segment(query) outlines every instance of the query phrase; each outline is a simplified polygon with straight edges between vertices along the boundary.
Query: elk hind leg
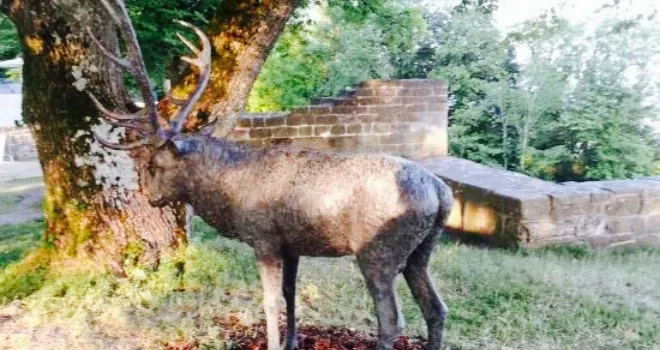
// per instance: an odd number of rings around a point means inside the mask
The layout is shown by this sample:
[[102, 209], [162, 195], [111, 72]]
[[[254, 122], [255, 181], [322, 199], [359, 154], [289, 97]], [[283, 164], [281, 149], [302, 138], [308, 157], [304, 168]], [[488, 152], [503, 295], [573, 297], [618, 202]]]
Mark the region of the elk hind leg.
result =
[[398, 271], [397, 266], [384, 266], [383, 261], [377, 257], [371, 257], [365, 253], [357, 256], [358, 262], [366, 283], [368, 289], [372, 297], [376, 313], [378, 324], [378, 339], [377, 350], [391, 350], [398, 335], [402, 332], [404, 321], [399, 307], [394, 288], [394, 281]]
[[444, 324], [448, 311], [447, 307], [440, 296], [437, 293], [428, 273], [428, 265], [431, 255], [436, 243], [436, 239], [441, 231], [440, 229], [433, 229], [434, 231], [426, 237], [408, 258], [403, 274], [414, 298], [421, 310], [427, 325], [428, 333], [428, 338], [427, 349], [432, 350], [440, 350], [442, 341], [444, 328]]

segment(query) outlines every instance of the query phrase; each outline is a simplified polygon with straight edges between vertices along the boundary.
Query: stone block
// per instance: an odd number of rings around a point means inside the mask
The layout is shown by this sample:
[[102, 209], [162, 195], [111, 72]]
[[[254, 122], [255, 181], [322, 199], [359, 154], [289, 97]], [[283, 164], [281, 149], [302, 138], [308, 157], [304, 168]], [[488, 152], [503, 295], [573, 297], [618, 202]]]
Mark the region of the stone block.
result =
[[286, 125], [286, 117], [282, 116], [272, 116], [270, 117], [265, 119], [265, 122], [266, 126], [270, 127], [275, 126], [279, 126]]
[[275, 138], [287, 138], [294, 137], [298, 136], [298, 128], [294, 127], [277, 127], [272, 129], [272, 137]]
[[323, 137], [328, 136], [332, 133], [330, 132], [331, 126], [322, 125], [318, 125], [313, 127], [314, 133], [315, 136], [319, 136]]
[[649, 216], [644, 216], [643, 218], [645, 222], [646, 233], [660, 233], [660, 215], [647, 215]]
[[591, 247], [609, 247], [627, 245], [632, 245], [636, 243], [635, 237], [630, 234], [624, 234], [620, 235], [594, 236], [584, 238]]
[[307, 137], [312, 136], [312, 130], [313, 132], [312, 126], [306, 125], [308, 126], [299, 126], [298, 129], [298, 136], [303, 137]]
[[556, 220], [560, 220], [564, 217], [576, 215], [585, 215], [594, 212], [594, 207], [592, 203], [590, 192], [586, 192], [566, 190], [561, 191], [551, 190], [547, 193], [549, 193], [552, 217]]
[[332, 125], [337, 123], [339, 118], [335, 115], [317, 115], [315, 119], [315, 124], [318, 125]]
[[286, 124], [291, 126], [308, 125], [314, 124], [314, 116], [307, 114], [301, 114], [297, 113], [299, 114], [291, 114], [287, 119]]
[[351, 106], [336, 105], [331, 107], [331, 113], [336, 114], [355, 114], [356, 111], [355, 108]]
[[344, 136], [342, 137], [332, 137], [328, 138], [329, 145], [333, 148], [343, 150], [355, 150], [359, 148], [360, 142], [360, 138], [353, 136]]
[[352, 124], [346, 126], [346, 133], [351, 134], [358, 134], [362, 132], [362, 125], [360, 124]]
[[373, 126], [373, 132], [378, 133], [388, 133], [392, 132], [392, 125], [388, 123], [374, 123]]
[[607, 219], [607, 223], [605, 227], [605, 233], [609, 235], [632, 234], [636, 235], [638, 234], [642, 234], [646, 232], [645, 222], [646, 222], [645, 218], [641, 216], [626, 216], [622, 217], [610, 217]]
[[602, 209], [605, 214], [612, 216], [624, 216], [637, 215], [641, 213], [642, 205], [642, 199], [639, 194], [634, 193], [630, 194], [624, 194], [614, 194], [609, 201], [605, 202]]
[[328, 114], [332, 112], [332, 107], [328, 106], [309, 106], [307, 109], [307, 113], [315, 115], [324, 114]]
[[249, 132], [249, 136], [251, 139], [255, 139], [268, 138], [272, 136], [272, 129], [270, 128], [251, 128]]
[[309, 148], [319, 150], [328, 150], [332, 148], [327, 138], [310, 137], [306, 138], [297, 138], [291, 139], [294, 146], [304, 148]]
[[333, 125], [330, 131], [332, 135], [342, 135], [346, 133], [346, 127], [343, 125]]
[[381, 137], [378, 135], [364, 135], [359, 137], [360, 143], [360, 145], [379, 145], [381, 142]]
[[549, 196], [543, 193], [504, 187], [489, 194], [489, 202], [497, 208], [498, 212], [511, 216], [518, 216], [530, 221], [549, 220], [551, 213], [551, 204]]

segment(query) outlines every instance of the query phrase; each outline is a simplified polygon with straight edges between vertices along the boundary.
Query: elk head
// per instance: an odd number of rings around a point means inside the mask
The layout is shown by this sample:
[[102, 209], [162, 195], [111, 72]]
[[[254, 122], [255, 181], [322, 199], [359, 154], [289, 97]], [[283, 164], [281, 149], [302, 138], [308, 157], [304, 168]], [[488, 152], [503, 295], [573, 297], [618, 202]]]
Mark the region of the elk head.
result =
[[[88, 27], [88, 33], [101, 52], [120, 68], [129, 73], [135, 78], [145, 105], [142, 111], [130, 114], [107, 110], [94, 95], [88, 92], [90, 98], [99, 110], [104, 120], [113, 126], [124, 127], [137, 136], [137, 140], [126, 144], [110, 143], [94, 132], [94, 137], [104, 146], [111, 149], [128, 151], [143, 147], [149, 148], [150, 158], [146, 171], [140, 171], [141, 187], [146, 193], [152, 205], [163, 206], [169, 199], [177, 197], [175, 193], [180, 187], [175, 182], [183, 166], [179, 160], [177, 141], [184, 138], [182, 131], [185, 119], [201, 96], [209, 81], [211, 70], [211, 45], [207, 36], [198, 28], [189, 23], [176, 20], [178, 24], [193, 30], [203, 45], [201, 50], [177, 32], [178, 37], [197, 57], [184, 57], [180, 58], [199, 70], [200, 75], [196, 88], [186, 100], [176, 100], [169, 96], [164, 99], [179, 106], [177, 113], [168, 121], [160, 116], [156, 103], [153, 99], [147, 71], [137, 37], [123, 0], [112, 0], [114, 6], [106, 0], [100, 0], [120, 30], [121, 37], [126, 43], [127, 55], [122, 57], [113, 53], [100, 42]], [[161, 120], [165, 120], [165, 127], [161, 126]]]

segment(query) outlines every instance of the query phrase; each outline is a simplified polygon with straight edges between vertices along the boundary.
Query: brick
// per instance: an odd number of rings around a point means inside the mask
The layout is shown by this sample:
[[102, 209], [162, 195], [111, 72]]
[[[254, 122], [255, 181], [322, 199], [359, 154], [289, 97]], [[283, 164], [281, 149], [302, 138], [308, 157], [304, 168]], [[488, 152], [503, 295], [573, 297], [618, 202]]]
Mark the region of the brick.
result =
[[398, 96], [402, 97], [407, 96], [413, 96], [413, 93], [414, 89], [412, 88], [402, 88], [398, 90], [397, 95]]
[[416, 96], [432, 96], [433, 94], [433, 89], [427, 88], [423, 88], [421, 89], [414, 89], [413, 91], [413, 95]]
[[353, 125], [348, 125], [346, 128], [346, 133], [351, 134], [357, 134], [362, 132], [362, 125], [360, 124], [351, 124]]
[[332, 137], [328, 138], [330, 146], [334, 148], [343, 150], [352, 149], [352, 150], [357, 149], [360, 144], [360, 138], [353, 136], [345, 136], [341, 137]]
[[250, 118], [245, 118], [243, 117], [239, 119], [237, 123], [237, 126], [243, 128], [248, 128], [252, 126], [252, 119]]
[[298, 128], [292, 127], [277, 127], [272, 129], [272, 137], [275, 138], [287, 138], [294, 137], [298, 136]]
[[298, 136], [303, 137], [311, 136], [312, 134], [312, 126], [299, 126], [298, 129]]
[[314, 123], [314, 116], [307, 114], [291, 114], [287, 119], [286, 124], [289, 125], [293, 126], [302, 125], [309, 125]]
[[291, 145], [293, 142], [291, 138], [272, 138], [267, 140], [267, 141], [270, 145], [274, 146], [279, 145], [277, 146], [286, 145]]
[[328, 106], [309, 106], [308, 109], [308, 113], [311, 114], [317, 115], [320, 114], [326, 114], [331, 113], [332, 107]]
[[292, 108], [291, 110], [291, 114], [309, 114], [309, 106], [303, 106], [305, 107], [300, 107]]
[[249, 140], [241, 141], [241, 143], [249, 146], [249, 147], [257, 149], [262, 148], [265, 146], [265, 140], [263, 139], [251, 139]]
[[403, 106], [402, 109], [404, 111], [410, 113], [424, 112], [428, 110], [428, 105], [425, 103], [420, 103], [416, 104], [411, 104]]
[[430, 111], [436, 111], [443, 112], [443, 113], [447, 111], [448, 107], [446, 102], [435, 102], [429, 101], [427, 104], [427, 110]]
[[354, 124], [359, 123], [361, 122], [358, 117], [354, 114], [344, 114], [342, 115], [337, 115], [337, 123], [342, 124]]
[[356, 90], [355, 95], [355, 96], [359, 97], [364, 96], [375, 96], [375, 89], [367, 88], [360, 88]]
[[230, 135], [231, 139], [237, 141], [250, 139], [250, 129], [246, 128], [235, 128]]
[[387, 145], [382, 145], [381, 150], [383, 152], [393, 154], [398, 154], [400, 150], [401, 145], [393, 144], [385, 144]]
[[291, 139], [294, 146], [304, 148], [309, 148], [319, 150], [326, 150], [331, 149], [330, 143], [327, 138], [309, 137], [307, 138], [297, 138]]
[[359, 106], [379, 105], [383, 105], [402, 104], [402, 98], [395, 96], [371, 96], [369, 97], [358, 97], [357, 102]]
[[252, 118], [252, 127], [264, 127], [266, 126], [265, 122], [265, 118], [261, 117], [254, 117], [256, 118]]
[[330, 131], [331, 127], [329, 126], [315, 126], [313, 127], [314, 131], [314, 135], [317, 136], [326, 136], [330, 135]]
[[390, 133], [392, 130], [392, 128], [391, 124], [387, 123], [374, 123], [373, 126], [373, 131], [376, 133]]
[[381, 114], [394, 115], [398, 114], [402, 112], [402, 107], [397, 105], [398, 106], [379, 105], [377, 106], [370, 106], [369, 105], [368, 110], [370, 114]]
[[267, 138], [271, 137], [272, 133], [271, 128], [251, 128], [249, 134], [250, 138], [253, 139]]
[[285, 117], [281, 116], [273, 116], [265, 119], [266, 126], [270, 126], [268, 127], [275, 126], [281, 126], [286, 124], [286, 120]]
[[330, 130], [332, 135], [341, 135], [345, 133], [346, 131], [346, 127], [343, 125], [333, 125]]
[[355, 112], [355, 107], [349, 106], [343, 106], [339, 105], [341, 106], [332, 106], [331, 108], [331, 112], [335, 114], [354, 114]]
[[399, 133], [406, 133], [411, 132], [411, 127], [410, 123], [401, 123], [397, 122], [397, 123], [392, 124], [392, 132]]
[[366, 123], [362, 124], [362, 134], [370, 134], [374, 132], [374, 123]]
[[401, 103], [405, 105], [421, 104], [425, 105], [428, 103], [432, 103], [436, 102], [436, 98], [434, 97], [409, 96], [407, 96], [401, 98]]
[[369, 135], [365, 136], [360, 136], [359, 140], [361, 145], [379, 145], [381, 142], [381, 137], [377, 135]]
[[338, 117], [335, 115], [320, 115], [315, 117], [315, 124], [318, 125], [329, 125], [336, 124], [338, 121]]
[[416, 122], [420, 121], [420, 118], [418, 113], [409, 112], [405, 112], [396, 116], [396, 120], [400, 122]]
[[372, 122], [378, 119], [379, 115], [375, 114], [359, 114], [357, 115], [356, 116], [357, 120], [361, 122], [366, 123]]

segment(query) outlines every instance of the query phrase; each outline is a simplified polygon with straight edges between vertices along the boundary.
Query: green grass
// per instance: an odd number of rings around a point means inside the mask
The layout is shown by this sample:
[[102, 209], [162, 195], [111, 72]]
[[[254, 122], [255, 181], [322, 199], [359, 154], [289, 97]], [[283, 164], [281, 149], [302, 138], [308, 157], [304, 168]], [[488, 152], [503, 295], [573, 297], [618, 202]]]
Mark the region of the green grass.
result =
[[[555, 247], [534, 251], [485, 250], [451, 243], [441, 243], [434, 254], [431, 269], [436, 285], [450, 308], [446, 337], [448, 349], [660, 349], [660, 249], [636, 249], [601, 251], [579, 248]], [[260, 285], [252, 251], [246, 246], [217, 236], [213, 230], [196, 219], [194, 223], [195, 233], [189, 247], [168, 257], [155, 273], [131, 267], [127, 278], [87, 273], [61, 274], [54, 263], [49, 270], [41, 253], [32, 253], [21, 259], [29, 248], [36, 245], [40, 225], [5, 228], [0, 232], [1, 251], [10, 251], [14, 241], [22, 253], [9, 255], [0, 266], [0, 301], [4, 295], [5, 303], [20, 297], [24, 314], [14, 325], [6, 340], [11, 348], [32, 348], [42, 338], [50, 348], [74, 349], [135, 347], [152, 348], [180, 341], [195, 343], [201, 348], [222, 348], [224, 332], [216, 320], [217, 316], [235, 315], [248, 324], [262, 319]], [[302, 324], [340, 325], [367, 331], [376, 330], [371, 301], [353, 258], [327, 259], [303, 258], [301, 262], [298, 296], [299, 319]], [[414, 336], [425, 334], [425, 327], [419, 311], [402, 280], [397, 285], [407, 323], [406, 333]]]
[[4, 183], [5, 186], [15, 187], [19, 186], [32, 185], [39, 185], [43, 183], [43, 177], [38, 176], [38, 177], [17, 178], [6, 181]]
[[12, 193], [2, 193], [4, 194], [0, 194], [0, 214], [4, 214], [15, 208], [22, 199], [23, 198], [21, 195]]

